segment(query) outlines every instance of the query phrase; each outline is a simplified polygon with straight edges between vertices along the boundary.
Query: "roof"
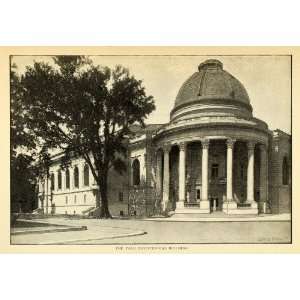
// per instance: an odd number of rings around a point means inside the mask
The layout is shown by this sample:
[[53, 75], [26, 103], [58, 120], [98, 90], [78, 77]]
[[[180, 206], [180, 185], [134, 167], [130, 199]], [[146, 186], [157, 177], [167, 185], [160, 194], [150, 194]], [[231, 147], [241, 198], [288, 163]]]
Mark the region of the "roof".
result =
[[138, 134], [143, 134], [147, 132], [151, 132], [156, 130], [166, 124], [146, 124], [145, 127], [143, 127], [140, 125], [135, 124], [135, 125], [130, 126], [130, 130], [135, 134], [140, 135]]
[[[142, 127], [142, 126], [138, 124], [135, 124], [130, 126], [130, 130], [133, 132], [134, 136], [135, 137], [140, 136], [146, 133], [147, 132], [152, 132], [157, 130], [165, 124], [146, 124], [145, 127]], [[62, 157], [65, 152], [66, 151], [59, 150], [58, 152], [52, 155], [51, 156], [51, 160], [54, 161]]]
[[223, 64], [218, 60], [209, 59], [200, 64], [198, 68], [198, 71], [191, 75], [183, 84], [180, 89], [176, 98], [174, 108], [190, 102], [194, 102], [195, 100], [208, 99], [226, 99], [244, 103], [250, 105], [250, 100], [247, 91], [241, 82], [228, 72], [223, 69]]

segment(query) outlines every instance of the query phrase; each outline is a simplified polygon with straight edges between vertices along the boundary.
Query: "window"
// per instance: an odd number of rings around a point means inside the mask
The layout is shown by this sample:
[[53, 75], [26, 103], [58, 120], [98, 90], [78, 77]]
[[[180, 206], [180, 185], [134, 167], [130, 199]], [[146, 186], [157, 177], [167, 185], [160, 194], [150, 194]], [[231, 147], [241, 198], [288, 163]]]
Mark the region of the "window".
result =
[[66, 189], [70, 189], [70, 174], [69, 169], [66, 169], [66, 174], [65, 172], [66, 178]]
[[74, 204], [76, 204], [77, 200], [76, 194], [74, 197]]
[[119, 192], [119, 201], [122, 202], [123, 202], [123, 192]]
[[133, 162], [132, 167], [132, 171], [133, 185], [139, 185], [140, 183], [140, 164], [138, 159], [135, 159]]
[[68, 204], [68, 196], [66, 196], [65, 199], [65, 203]]
[[74, 184], [75, 188], [78, 188], [79, 186], [79, 171], [77, 166], [75, 166], [74, 171]]
[[61, 190], [62, 188], [62, 174], [60, 169], [58, 172], [58, 189]]
[[84, 167], [84, 186], [89, 186], [89, 166], [86, 164]]
[[86, 204], [86, 194], [84, 194], [84, 204]]
[[218, 164], [212, 164], [212, 174], [211, 175], [212, 179], [217, 179], [218, 177]]
[[288, 163], [286, 155], [283, 159], [282, 166], [282, 184], [284, 185], [288, 185], [289, 181], [289, 170]]
[[51, 184], [51, 190], [54, 190], [55, 186], [55, 181], [54, 174], [52, 173], [50, 178]]
[[196, 199], [199, 200], [200, 198], [200, 189], [197, 189], [196, 192], [197, 192]]

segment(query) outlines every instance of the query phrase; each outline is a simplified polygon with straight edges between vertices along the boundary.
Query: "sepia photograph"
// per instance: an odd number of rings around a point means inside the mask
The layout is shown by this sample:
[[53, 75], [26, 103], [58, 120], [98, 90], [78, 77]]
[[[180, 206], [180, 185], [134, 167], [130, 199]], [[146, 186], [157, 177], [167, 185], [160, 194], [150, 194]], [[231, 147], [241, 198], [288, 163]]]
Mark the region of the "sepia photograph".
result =
[[291, 108], [292, 96], [292, 56], [284, 54], [276, 55], [188, 55], [182, 55], [10, 55], [10, 174], [11, 178], [10, 215], [10, 245], [168, 245], [215, 244], [292, 244], [292, 156]]
[[298, 113], [300, 109], [300, 76], [299, 9], [294, 1], [200, 1], [148, 1], [94, 0], [80, 1], [5, 1], [1, 2], [0, 35], [0, 266], [1, 298], [38, 300], [69, 299], [154, 299], [191, 300], [195, 299], [250, 300], [258, 298], [276, 300], [297, 298], [300, 263], [300, 187], [298, 183], [300, 147]]

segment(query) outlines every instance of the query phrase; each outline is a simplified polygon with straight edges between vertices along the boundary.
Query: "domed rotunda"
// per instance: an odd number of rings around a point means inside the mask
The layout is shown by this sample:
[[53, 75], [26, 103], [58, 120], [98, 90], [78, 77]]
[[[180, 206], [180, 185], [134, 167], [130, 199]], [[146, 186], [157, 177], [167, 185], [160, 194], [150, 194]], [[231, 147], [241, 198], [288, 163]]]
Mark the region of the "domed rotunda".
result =
[[223, 68], [223, 64], [218, 60], [210, 59], [203, 62], [198, 66], [198, 70], [187, 79], [180, 88], [170, 115], [170, 122], [159, 128], [152, 136], [156, 151], [156, 193], [161, 196], [162, 210], [174, 211], [176, 215], [185, 214], [205, 214], [219, 211], [228, 214], [256, 214], [270, 210], [270, 204], [268, 198], [270, 145], [273, 134], [268, 128], [267, 124], [253, 116], [253, 111], [247, 91], [241, 82]]

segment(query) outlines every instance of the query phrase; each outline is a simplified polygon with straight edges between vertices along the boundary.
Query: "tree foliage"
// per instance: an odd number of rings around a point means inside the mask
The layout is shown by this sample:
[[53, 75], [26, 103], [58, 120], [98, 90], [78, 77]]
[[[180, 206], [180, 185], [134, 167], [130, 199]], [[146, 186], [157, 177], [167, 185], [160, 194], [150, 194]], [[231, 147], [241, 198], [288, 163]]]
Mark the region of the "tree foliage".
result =
[[36, 199], [36, 185], [37, 169], [33, 162], [33, 154], [36, 147], [36, 141], [34, 136], [26, 125], [28, 122], [28, 111], [23, 100], [23, 91], [20, 82], [20, 78], [16, 72], [16, 66], [12, 64], [10, 78], [11, 103], [10, 107], [11, 117], [10, 136], [11, 148], [10, 146], [11, 188], [11, 212], [30, 212], [35, 207]]
[[77, 56], [58, 56], [53, 58], [55, 64], [51, 65], [43, 62], [35, 62], [33, 66], [28, 66], [20, 82], [23, 103], [29, 112], [26, 124], [32, 133], [42, 142], [44, 149], [59, 148], [64, 151], [65, 164], [74, 156], [83, 157], [90, 167], [93, 175], [100, 189], [101, 201], [97, 201], [97, 206], [101, 207], [101, 217], [110, 217], [107, 195], [107, 177], [109, 169], [113, 168], [121, 174], [127, 166], [122, 158], [126, 156], [126, 139], [131, 133], [130, 129], [133, 124], [139, 123], [143, 125], [146, 118], [155, 108], [153, 97], [147, 96], [142, 82], [131, 75], [127, 69], [121, 66], [117, 66], [112, 70], [107, 67], [102, 67], [95, 65], [87, 57]]

